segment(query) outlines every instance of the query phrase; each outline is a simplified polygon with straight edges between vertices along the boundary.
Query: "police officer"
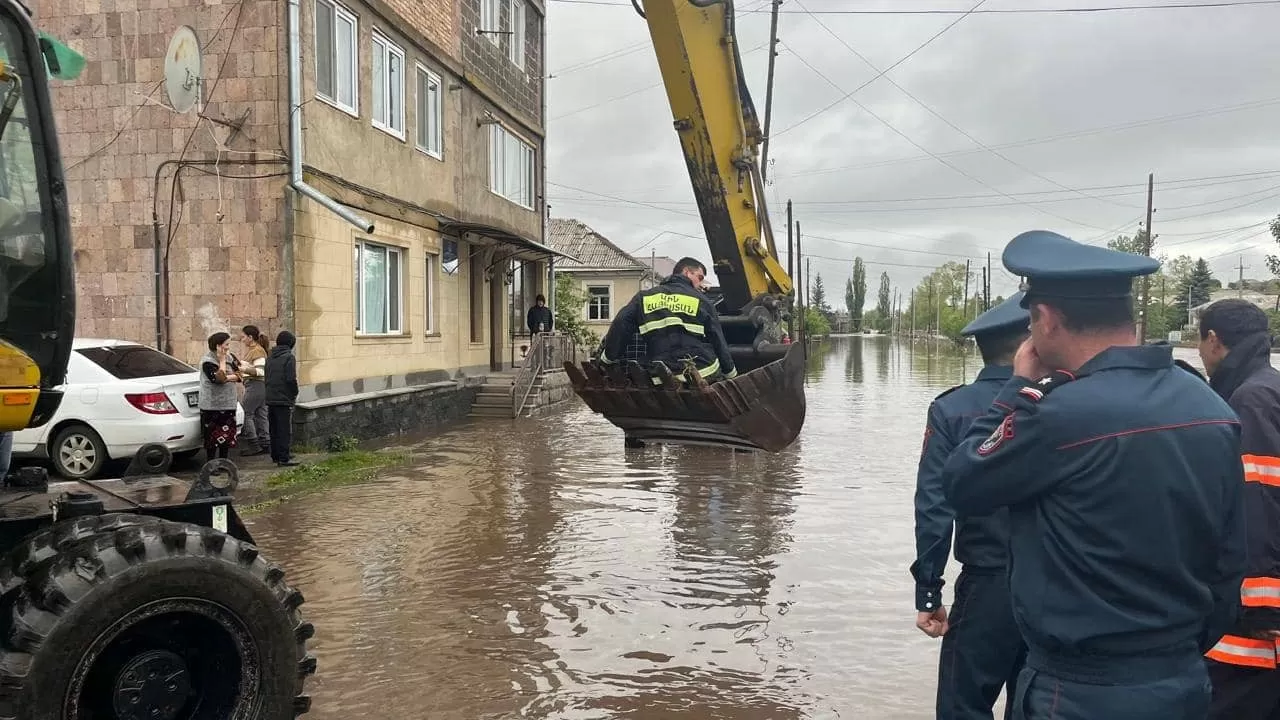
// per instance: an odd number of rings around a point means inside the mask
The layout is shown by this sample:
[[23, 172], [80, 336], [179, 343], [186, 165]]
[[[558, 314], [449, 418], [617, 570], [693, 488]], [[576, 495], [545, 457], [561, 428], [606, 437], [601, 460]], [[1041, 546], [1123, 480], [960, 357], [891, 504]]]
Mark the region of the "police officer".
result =
[[1265, 312], [1245, 299], [1228, 299], [1211, 304], [1199, 317], [1199, 354], [1211, 378], [1211, 386], [1238, 414], [1241, 424], [1248, 539], [1248, 565], [1240, 593], [1242, 607], [1237, 623], [1207, 654], [1214, 699], [1211, 717], [1215, 720], [1267, 720], [1280, 717], [1280, 672], [1277, 668], [1277, 636], [1280, 632], [1280, 510], [1280, 399], [1280, 372], [1271, 366], [1269, 321]]
[[1245, 560], [1239, 425], [1234, 412], [1202, 381], [1174, 364], [1170, 346], [1141, 346], [1135, 334], [1130, 292], [1132, 278], [1155, 272], [1159, 263], [1146, 257], [1080, 244], [1052, 232], [1032, 231], [1015, 237], [1002, 253], [1005, 268], [1026, 278], [1023, 301], [1031, 312], [1031, 337], [1014, 356], [1014, 376], [947, 461], [944, 471], [945, 495], [958, 515], [980, 516], [1007, 506], [1010, 514], [1010, 586], [1015, 618], [1029, 650], [1017, 683], [1013, 717], [1029, 720], [1152, 720], [1206, 718], [1212, 690], [1201, 654], [1213, 646], [1234, 619]]
[[644, 341], [648, 362], [663, 362], [675, 373], [679, 374], [686, 360], [692, 361], [701, 376], [709, 381], [733, 378], [737, 373], [714, 306], [699, 289], [705, 283], [706, 267], [696, 259], [685, 257], [677, 263], [671, 276], [658, 286], [638, 293], [617, 315], [603, 341], [598, 360], [606, 365], [622, 359], [633, 337], [638, 333]]
[[[963, 335], [974, 336], [985, 365], [973, 383], [952, 388], [938, 396], [929, 407], [923, 450], [918, 469], [915, 503], [917, 559], [910, 568], [916, 584], [917, 627], [931, 637], [942, 636], [935, 715], [940, 720], [992, 719], [992, 709], [1003, 687], [1010, 698], [1024, 654], [1022, 639], [1013, 618], [1006, 574], [1008, 512], [1002, 508], [985, 517], [954, 517], [943, 495], [942, 470], [950, 453], [964, 436], [973, 419], [983, 414], [1013, 374], [1012, 362], [1015, 352], [1028, 335], [1029, 312], [1019, 304], [1023, 294], [1019, 293], [981, 315], [961, 331]], [[949, 617], [942, 601], [943, 574], [951, 549], [953, 526], [955, 531], [955, 556], [962, 565]], [[1011, 717], [1012, 703], [1006, 702], [1005, 718]]]

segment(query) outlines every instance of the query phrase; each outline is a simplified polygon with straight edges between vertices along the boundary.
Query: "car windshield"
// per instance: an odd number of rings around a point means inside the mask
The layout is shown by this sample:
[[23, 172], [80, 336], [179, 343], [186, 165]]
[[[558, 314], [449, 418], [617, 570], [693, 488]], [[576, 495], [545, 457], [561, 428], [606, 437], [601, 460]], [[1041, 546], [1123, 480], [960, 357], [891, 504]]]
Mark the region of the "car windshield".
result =
[[118, 379], [127, 380], [175, 375], [196, 372], [194, 368], [170, 356], [151, 348], [140, 345], [117, 345], [100, 347], [80, 348], [75, 351], [99, 366]]

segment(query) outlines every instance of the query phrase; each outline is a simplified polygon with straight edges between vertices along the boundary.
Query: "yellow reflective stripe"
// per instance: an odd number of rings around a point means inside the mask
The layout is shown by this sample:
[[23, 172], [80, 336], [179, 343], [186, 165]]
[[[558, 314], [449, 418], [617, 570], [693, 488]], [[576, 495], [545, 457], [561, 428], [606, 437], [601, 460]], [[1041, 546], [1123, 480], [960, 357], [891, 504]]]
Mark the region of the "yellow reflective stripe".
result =
[[730, 379], [734, 378], [738, 375], [736, 368], [725, 374], [726, 379]]
[[[699, 368], [698, 372], [701, 377], [706, 378], [719, 372], [720, 366], [718, 360], [714, 360], [712, 363], [704, 368]], [[677, 374], [673, 373], [674, 377], [678, 380], [685, 379], [682, 373]], [[657, 377], [653, 377], [653, 384], [661, 384], [662, 380]]]
[[669, 317], [651, 321], [640, 325], [639, 330], [642, 335], [651, 333], [657, 330], [669, 327], [680, 327], [693, 334], [701, 336], [705, 336], [705, 330], [703, 326], [698, 324], [688, 323], [677, 317]]
[[658, 310], [662, 309], [696, 318], [699, 304], [698, 298], [688, 295], [672, 293], [657, 293], [642, 297], [642, 309], [645, 314], [650, 314]]
[[602, 349], [599, 356], [599, 361], [603, 364], [612, 364], [612, 362], [607, 356], [603, 349]]

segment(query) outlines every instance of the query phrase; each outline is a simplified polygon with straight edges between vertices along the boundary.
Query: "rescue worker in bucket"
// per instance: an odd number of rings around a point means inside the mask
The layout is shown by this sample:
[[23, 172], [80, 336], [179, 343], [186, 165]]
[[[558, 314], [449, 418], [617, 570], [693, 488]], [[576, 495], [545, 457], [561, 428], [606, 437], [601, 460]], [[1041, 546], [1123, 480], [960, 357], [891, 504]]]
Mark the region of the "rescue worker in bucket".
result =
[[[1028, 335], [1029, 312], [1021, 306], [1022, 292], [982, 314], [961, 331], [963, 335], [974, 337], [985, 363], [974, 382], [950, 389], [938, 396], [929, 407], [915, 495], [915, 526], [917, 557], [910, 570], [915, 580], [916, 626], [931, 637], [942, 637], [936, 701], [937, 720], [989, 719], [1002, 687], [1010, 698], [1026, 652], [1011, 609], [1007, 574], [1008, 512], [1004, 507], [985, 517], [957, 517], [947, 505], [943, 491], [943, 469], [951, 452], [965, 436], [971, 422], [984, 413], [1013, 375], [1013, 356]], [[943, 575], [951, 548], [954, 527], [956, 559], [962, 564], [949, 616], [942, 602]], [[1005, 718], [1011, 718], [1012, 703], [1006, 702]]]
[[1277, 669], [1277, 644], [1280, 633], [1280, 471], [1280, 372], [1271, 366], [1271, 340], [1268, 317], [1261, 309], [1244, 299], [1227, 299], [1212, 304], [1201, 313], [1199, 353], [1214, 389], [1236, 411], [1241, 423], [1246, 515], [1245, 526], [1248, 531], [1248, 564], [1240, 593], [1242, 607], [1236, 624], [1207, 652], [1208, 669], [1213, 685], [1212, 720], [1267, 720], [1280, 717], [1280, 673]]
[[602, 342], [598, 360], [604, 364], [611, 364], [625, 357], [627, 347], [638, 332], [643, 340], [649, 363], [662, 362], [677, 376], [683, 371], [685, 361], [692, 361], [701, 377], [709, 382], [736, 377], [737, 373], [715, 307], [700, 289], [705, 281], [706, 267], [694, 258], [684, 257], [676, 264], [672, 275], [659, 285], [637, 293], [615, 318]]
[[1078, 243], [1055, 233], [1035, 230], [1015, 237], [1003, 252], [1003, 265], [1026, 280], [1023, 303], [1031, 312], [1031, 335], [1014, 356], [1014, 375], [984, 415], [976, 419], [943, 470], [945, 496], [958, 516], [982, 516], [1007, 506], [1010, 519], [1010, 589], [1015, 619], [1029, 651], [1012, 700], [1014, 718], [1029, 720], [1155, 720], [1207, 718], [1212, 688], [1202, 655], [1216, 644], [1235, 619], [1246, 558], [1240, 430], [1236, 414], [1204, 381], [1174, 364], [1171, 347], [1138, 344], [1130, 295], [1132, 278], [1155, 272], [1160, 263], [1146, 257]]

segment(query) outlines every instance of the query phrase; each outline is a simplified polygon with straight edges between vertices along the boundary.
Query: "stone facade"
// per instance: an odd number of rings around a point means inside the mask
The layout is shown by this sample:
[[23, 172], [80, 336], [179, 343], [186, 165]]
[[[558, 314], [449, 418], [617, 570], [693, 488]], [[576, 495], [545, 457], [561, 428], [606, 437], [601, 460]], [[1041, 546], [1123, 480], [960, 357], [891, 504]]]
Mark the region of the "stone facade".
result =
[[356, 400], [331, 401], [319, 400], [298, 405], [294, 414], [294, 443], [305, 446], [324, 447], [331, 437], [354, 437], [361, 440], [391, 437], [403, 434], [436, 430], [466, 417], [479, 391], [479, 385], [447, 381], [427, 385], [368, 393]]
[[[157, 343], [153, 213], [159, 217], [161, 244], [169, 246], [171, 350], [182, 359], [194, 360], [202, 354], [209, 333], [249, 322], [272, 327], [280, 320], [280, 238], [283, 232], [283, 184], [279, 178], [241, 179], [233, 176], [268, 175], [282, 169], [283, 3], [266, 0], [245, 0], [239, 4], [171, 3], [162, 9], [144, 0], [91, 1], [41, 0], [34, 6], [39, 26], [82, 52], [88, 61], [83, 77], [71, 82], [54, 81], [53, 102], [66, 167], [77, 268], [78, 334]], [[165, 52], [173, 31], [188, 24], [206, 47], [202, 114], [208, 119], [198, 124], [195, 110], [180, 115], [169, 109], [162, 85]], [[175, 171], [178, 158], [203, 163]], [[245, 159], [263, 164], [236, 166]]]

